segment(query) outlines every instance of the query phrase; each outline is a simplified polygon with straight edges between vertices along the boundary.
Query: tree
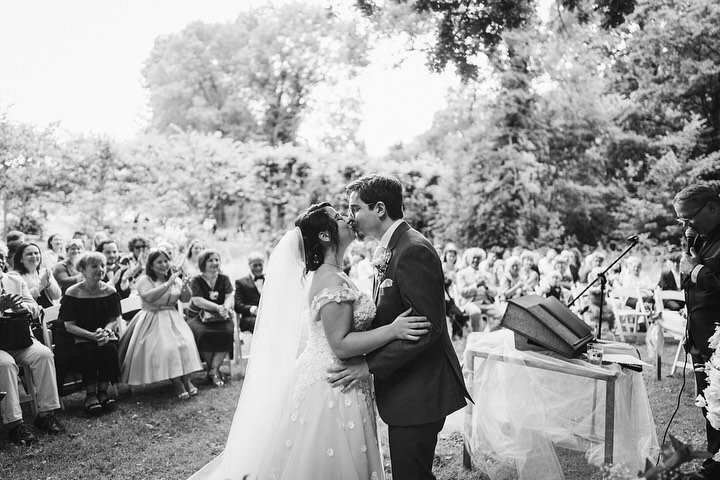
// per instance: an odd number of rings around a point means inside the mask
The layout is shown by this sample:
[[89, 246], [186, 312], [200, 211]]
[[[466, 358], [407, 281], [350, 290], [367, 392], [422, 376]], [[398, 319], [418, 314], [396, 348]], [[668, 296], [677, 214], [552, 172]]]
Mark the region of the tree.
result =
[[266, 6], [242, 13], [235, 22], [219, 24], [192, 23], [181, 32], [158, 38], [143, 70], [153, 113], [153, 126], [163, 132], [172, 132], [172, 125], [212, 133], [216, 131], [239, 141], [257, 140], [276, 145], [295, 141], [298, 128], [308, 107], [308, 98], [318, 89], [328, 90], [341, 79], [353, 78], [366, 63], [367, 39], [356, 22], [339, 20], [325, 9], [301, 3], [289, 3], [278, 7]]

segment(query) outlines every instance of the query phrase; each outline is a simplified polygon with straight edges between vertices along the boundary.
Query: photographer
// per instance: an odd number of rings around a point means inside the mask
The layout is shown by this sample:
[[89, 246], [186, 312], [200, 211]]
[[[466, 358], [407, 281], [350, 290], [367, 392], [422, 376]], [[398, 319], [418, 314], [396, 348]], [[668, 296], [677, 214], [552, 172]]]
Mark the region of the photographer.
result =
[[[39, 441], [30, 427], [23, 422], [18, 390], [18, 365], [29, 366], [32, 372], [33, 380], [37, 390], [37, 398], [38, 416], [33, 423], [36, 427], [49, 433], [56, 434], [63, 432], [64, 428], [55, 417], [52, 412], [60, 407], [59, 402], [53, 353], [50, 349], [40, 343], [32, 337], [28, 321], [26, 336], [23, 328], [11, 330], [7, 321], [2, 324], [9, 327], [0, 329], [0, 344], [8, 349], [0, 349], [0, 391], [6, 392], [6, 397], [0, 404], [0, 412], [3, 423], [9, 427], [9, 437], [12, 442], [19, 445], [35, 444]], [[5, 273], [6, 265], [7, 247], [0, 242], [0, 311], [5, 318], [10, 317], [21, 318], [12, 322], [21, 322], [22, 317], [28, 318], [38, 318], [41, 310], [30, 294], [28, 287], [22, 277]]]

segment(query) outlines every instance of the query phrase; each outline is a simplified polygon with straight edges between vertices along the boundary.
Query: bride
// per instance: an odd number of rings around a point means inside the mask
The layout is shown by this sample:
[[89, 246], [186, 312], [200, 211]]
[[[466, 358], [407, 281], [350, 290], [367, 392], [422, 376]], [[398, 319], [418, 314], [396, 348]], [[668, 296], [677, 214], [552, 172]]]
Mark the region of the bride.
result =
[[[331, 387], [327, 380], [327, 367], [374, 350], [396, 339], [415, 341], [427, 333], [430, 325], [424, 317], [411, 316], [408, 309], [390, 325], [368, 330], [375, 314], [375, 305], [371, 298], [357, 289], [341, 269], [344, 252], [356, 237], [350, 224], [326, 202], [311, 207], [298, 218], [295, 229], [286, 233], [275, 248], [269, 260], [246, 376], [229, 436], [224, 452], [194, 475], [190, 479], [315, 480], [329, 479], [374, 480], [383, 478], [383, 468], [377, 438], [375, 415], [370, 378], [343, 390]], [[301, 326], [309, 324], [307, 347], [297, 356], [302, 337]]]

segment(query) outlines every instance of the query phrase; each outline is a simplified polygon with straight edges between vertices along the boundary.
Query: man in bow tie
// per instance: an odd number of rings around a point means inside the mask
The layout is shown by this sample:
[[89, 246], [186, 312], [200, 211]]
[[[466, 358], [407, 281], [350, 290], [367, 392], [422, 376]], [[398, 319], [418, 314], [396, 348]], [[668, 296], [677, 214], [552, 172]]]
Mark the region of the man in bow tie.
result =
[[[685, 188], [675, 196], [673, 205], [679, 222], [685, 227], [691, 227], [698, 235], [692, 242], [688, 252], [683, 255], [679, 265], [682, 276], [682, 286], [685, 290], [688, 310], [687, 337], [685, 345], [692, 357], [694, 365], [702, 367], [710, 358], [713, 352], [708, 343], [720, 319], [720, 195], [709, 185], [697, 184]], [[720, 479], [720, 463], [711, 458], [706, 460], [694, 478], [703, 479]], [[707, 451], [714, 455], [720, 450], [720, 432], [706, 420]], [[708, 377], [704, 370], [695, 368], [697, 391], [702, 393], [708, 385]], [[703, 414], [707, 416], [707, 410], [703, 407]]]
[[248, 262], [250, 270], [249, 275], [236, 280], [235, 293], [235, 311], [240, 316], [239, 325], [241, 331], [245, 331], [253, 333], [256, 319], [257, 311], [265, 279], [264, 272], [265, 256], [259, 252], [251, 252], [248, 257]]
[[444, 277], [440, 259], [432, 244], [403, 220], [403, 186], [396, 178], [371, 174], [347, 186], [352, 220], [360, 238], [367, 236], [379, 239], [380, 247], [373, 263], [378, 271], [374, 295], [377, 309], [372, 328], [388, 325], [405, 310], [412, 309], [412, 315], [425, 316], [432, 325], [429, 333], [417, 341], [394, 341], [368, 354], [331, 370], [329, 380], [333, 386], [346, 388], [373, 373], [378, 412], [389, 428], [389, 442], [393, 480], [416, 480], [433, 479], [432, 466], [438, 434], [443, 426], [447, 415], [465, 406], [470, 397], [465, 386], [460, 367], [447, 330], [444, 289]]

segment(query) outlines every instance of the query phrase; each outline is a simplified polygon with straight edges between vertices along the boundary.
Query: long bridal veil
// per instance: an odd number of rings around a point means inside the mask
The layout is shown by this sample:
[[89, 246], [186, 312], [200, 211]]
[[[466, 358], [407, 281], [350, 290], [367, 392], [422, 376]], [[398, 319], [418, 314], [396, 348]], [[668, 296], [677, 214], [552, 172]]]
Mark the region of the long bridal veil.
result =
[[250, 352], [250, 357], [238, 404], [224, 452], [192, 476], [191, 480], [219, 480], [255, 478], [266, 451], [275, 431], [287, 384], [292, 374], [301, 338], [301, 331], [306, 322], [302, 321], [307, 313], [307, 292], [310, 282], [305, 276], [304, 252], [302, 238], [299, 228], [295, 228], [284, 235], [273, 251], [269, 259]]

